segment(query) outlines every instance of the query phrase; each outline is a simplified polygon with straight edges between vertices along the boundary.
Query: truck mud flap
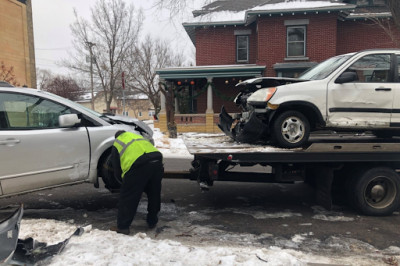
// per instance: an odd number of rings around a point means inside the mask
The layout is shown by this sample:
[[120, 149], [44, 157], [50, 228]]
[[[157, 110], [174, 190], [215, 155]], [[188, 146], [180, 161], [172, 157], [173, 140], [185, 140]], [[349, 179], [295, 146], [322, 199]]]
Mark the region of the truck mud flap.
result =
[[232, 132], [231, 131], [231, 127], [234, 120], [226, 111], [224, 107], [225, 106], [222, 106], [221, 111], [219, 115], [219, 122], [218, 127], [228, 136], [232, 138], [233, 138]]
[[332, 210], [332, 183], [334, 176], [334, 168], [326, 166], [325, 167], [321, 166], [316, 166], [316, 167], [311, 170], [313, 171], [310, 171], [310, 175], [311, 173], [315, 179], [316, 189], [316, 200], [317, 204], [323, 207], [327, 210]]

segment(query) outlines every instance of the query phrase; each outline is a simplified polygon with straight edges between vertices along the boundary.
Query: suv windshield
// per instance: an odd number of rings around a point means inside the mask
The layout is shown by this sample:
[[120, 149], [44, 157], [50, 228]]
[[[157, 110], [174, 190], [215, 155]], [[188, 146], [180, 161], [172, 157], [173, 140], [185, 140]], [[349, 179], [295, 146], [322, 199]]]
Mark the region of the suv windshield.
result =
[[299, 78], [301, 79], [308, 80], [320, 80], [325, 78], [329, 75], [335, 70], [342, 64], [350, 58], [353, 54], [344, 54], [346, 55], [341, 55], [334, 57], [328, 59], [319, 64], [303, 73]]

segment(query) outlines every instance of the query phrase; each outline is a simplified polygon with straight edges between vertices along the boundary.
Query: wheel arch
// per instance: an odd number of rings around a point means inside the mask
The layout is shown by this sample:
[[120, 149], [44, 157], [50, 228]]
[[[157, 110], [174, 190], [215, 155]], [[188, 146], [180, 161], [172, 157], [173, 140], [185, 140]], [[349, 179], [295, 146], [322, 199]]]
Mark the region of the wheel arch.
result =
[[[275, 117], [281, 113], [289, 110], [293, 110], [301, 112], [304, 115], [309, 119], [309, 122], [312, 129], [314, 129], [318, 127], [318, 125], [325, 126], [326, 124], [321, 113], [318, 108], [318, 107], [311, 103], [303, 101], [292, 101], [290, 102], [286, 102], [280, 105], [279, 107], [274, 114], [274, 118]], [[272, 120], [274, 119], [273, 117]]]

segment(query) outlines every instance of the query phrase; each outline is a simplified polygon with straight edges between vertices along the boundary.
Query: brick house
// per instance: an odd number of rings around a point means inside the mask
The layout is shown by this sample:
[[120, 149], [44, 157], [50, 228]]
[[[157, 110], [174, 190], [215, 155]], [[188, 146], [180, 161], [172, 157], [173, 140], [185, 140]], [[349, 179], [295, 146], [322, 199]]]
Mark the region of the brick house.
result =
[[[330, 57], [340, 54], [373, 48], [393, 48], [400, 43], [400, 32], [390, 20], [391, 16], [384, 0], [292, 0], [227, 0], [213, 2], [199, 10], [193, 12], [193, 20], [182, 24], [196, 48], [196, 66], [187, 68], [174, 68], [162, 69], [158, 71], [163, 86], [176, 88], [179, 92], [175, 101], [176, 121], [179, 132], [195, 131], [220, 132], [216, 125], [220, 108], [224, 105], [228, 112], [238, 112], [231, 99], [238, 93], [235, 85], [238, 81], [250, 78], [265, 76], [276, 76], [295, 77], [312, 66]], [[165, 100], [162, 96], [159, 128], [166, 131], [165, 114]], [[385, 27], [389, 25], [393, 30], [395, 40], [391, 38], [376, 21], [378, 18]]]

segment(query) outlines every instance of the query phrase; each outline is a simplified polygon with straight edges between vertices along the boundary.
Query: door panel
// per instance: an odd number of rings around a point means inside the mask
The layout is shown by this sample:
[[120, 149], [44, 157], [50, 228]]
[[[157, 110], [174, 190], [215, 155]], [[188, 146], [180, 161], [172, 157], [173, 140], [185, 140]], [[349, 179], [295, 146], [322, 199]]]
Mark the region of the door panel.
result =
[[328, 120], [327, 122], [328, 126], [332, 126], [344, 128], [384, 128], [389, 127], [391, 118], [394, 90], [393, 76], [391, 70], [391, 58], [390, 54], [378, 54], [365, 56], [358, 60], [343, 72], [354, 72], [357, 76], [357, 80], [343, 84], [336, 84], [334, 80], [329, 83], [328, 88]]
[[87, 178], [89, 169], [90, 150], [87, 132], [85, 127], [63, 129], [58, 127], [58, 115], [71, 113], [70, 109], [60, 104], [39, 97], [21, 94], [9, 93], [0, 93], [0, 112], [5, 120], [0, 126], [0, 178], [3, 195], [10, 194], [79, 181]]
[[393, 111], [391, 119], [391, 126], [394, 127], [400, 127], [400, 55], [396, 55], [395, 57], [396, 61], [394, 65], [395, 69], [394, 73], [396, 74], [394, 86], [395, 89], [394, 92]]

